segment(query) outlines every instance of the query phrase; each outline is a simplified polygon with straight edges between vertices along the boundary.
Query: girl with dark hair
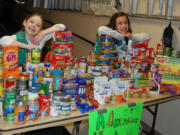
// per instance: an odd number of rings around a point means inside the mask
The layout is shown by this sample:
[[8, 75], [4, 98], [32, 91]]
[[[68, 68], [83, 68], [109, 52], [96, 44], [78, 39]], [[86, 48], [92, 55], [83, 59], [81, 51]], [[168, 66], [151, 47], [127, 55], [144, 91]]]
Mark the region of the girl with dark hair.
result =
[[127, 47], [127, 45], [130, 38], [133, 42], [134, 43], [141, 43], [145, 41], [150, 39], [149, 35], [144, 33], [137, 34], [133, 34], [132, 31], [130, 21], [127, 14], [123, 12], [116, 12], [118, 13], [114, 13], [110, 19], [109, 23], [105, 26], [101, 26], [98, 28], [98, 32], [99, 38], [102, 35], [110, 35], [115, 39], [117, 40], [117, 46], [120, 53], [119, 52], [120, 57], [123, 57], [125, 54]]

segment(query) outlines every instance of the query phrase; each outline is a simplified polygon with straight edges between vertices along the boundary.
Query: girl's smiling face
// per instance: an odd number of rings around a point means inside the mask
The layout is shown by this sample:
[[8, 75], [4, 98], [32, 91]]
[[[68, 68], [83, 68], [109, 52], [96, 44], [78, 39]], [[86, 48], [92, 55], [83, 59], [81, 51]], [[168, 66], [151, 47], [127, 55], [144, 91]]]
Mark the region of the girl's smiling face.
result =
[[129, 28], [128, 20], [127, 20], [126, 16], [121, 16], [117, 18], [116, 19], [116, 29], [119, 33], [124, 34], [126, 34], [128, 32]]
[[41, 18], [41, 17], [35, 15], [33, 16], [32, 16], [29, 18], [23, 21], [23, 24], [25, 28], [25, 33], [29, 35], [30, 36], [34, 37], [35, 36], [40, 32], [42, 28], [43, 22]]

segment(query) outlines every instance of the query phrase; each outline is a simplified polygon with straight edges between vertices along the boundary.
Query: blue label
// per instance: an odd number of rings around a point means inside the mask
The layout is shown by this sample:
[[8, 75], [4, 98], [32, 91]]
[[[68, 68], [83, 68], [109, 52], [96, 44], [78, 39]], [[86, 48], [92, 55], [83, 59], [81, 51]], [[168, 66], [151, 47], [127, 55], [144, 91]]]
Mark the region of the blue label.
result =
[[55, 77], [54, 80], [55, 84], [54, 82], [54, 87], [55, 89], [60, 88], [61, 88], [63, 81], [62, 77]]
[[25, 119], [24, 120], [25, 116], [25, 112], [18, 112], [18, 122], [23, 122]]

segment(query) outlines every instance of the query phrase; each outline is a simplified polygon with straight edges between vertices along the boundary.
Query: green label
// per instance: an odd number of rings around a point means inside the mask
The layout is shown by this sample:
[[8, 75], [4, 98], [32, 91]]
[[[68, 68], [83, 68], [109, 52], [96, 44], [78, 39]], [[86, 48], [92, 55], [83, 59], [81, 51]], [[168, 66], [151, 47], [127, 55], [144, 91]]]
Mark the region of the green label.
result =
[[15, 104], [15, 100], [16, 94], [15, 92], [5, 92], [5, 103], [9, 104], [10, 105]]

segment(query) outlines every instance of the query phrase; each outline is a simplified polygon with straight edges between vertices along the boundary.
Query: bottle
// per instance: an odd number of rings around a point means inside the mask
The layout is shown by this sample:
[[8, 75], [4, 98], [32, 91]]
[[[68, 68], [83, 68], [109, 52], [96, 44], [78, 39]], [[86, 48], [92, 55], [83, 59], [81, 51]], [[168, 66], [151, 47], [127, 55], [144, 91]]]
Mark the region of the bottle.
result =
[[21, 101], [17, 103], [15, 109], [15, 123], [18, 124], [24, 124], [26, 120], [25, 115], [27, 114], [25, 112], [26, 108], [25, 110], [25, 105], [23, 101]]

